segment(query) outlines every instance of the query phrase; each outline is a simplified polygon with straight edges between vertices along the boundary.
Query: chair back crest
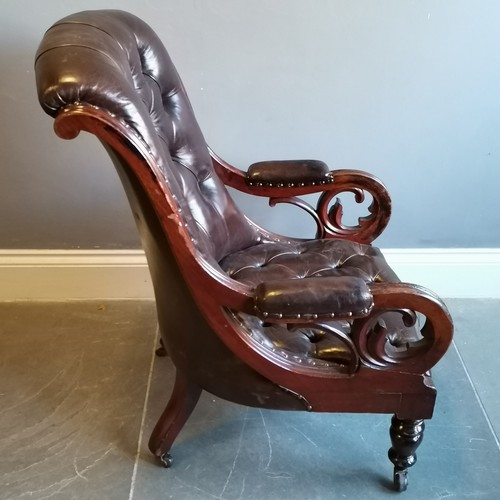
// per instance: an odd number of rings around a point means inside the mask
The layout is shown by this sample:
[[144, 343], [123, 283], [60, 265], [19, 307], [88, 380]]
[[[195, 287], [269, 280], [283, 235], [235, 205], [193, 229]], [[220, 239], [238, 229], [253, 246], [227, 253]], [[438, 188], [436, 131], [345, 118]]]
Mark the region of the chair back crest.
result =
[[105, 110], [122, 121], [136, 133], [154, 158], [174, 197], [193, 240], [201, 251], [218, 261], [227, 254], [252, 245], [257, 239], [257, 233], [236, 206], [222, 183], [215, 174], [208, 149], [179, 76], [163, 44], [150, 27], [137, 17], [122, 11], [84, 11], [67, 17], [51, 27], [45, 35], [36, 56], [37, 82], [40, 103], [46, 112], [54, 116], [67, 105], [76, 103], [89, 104]]

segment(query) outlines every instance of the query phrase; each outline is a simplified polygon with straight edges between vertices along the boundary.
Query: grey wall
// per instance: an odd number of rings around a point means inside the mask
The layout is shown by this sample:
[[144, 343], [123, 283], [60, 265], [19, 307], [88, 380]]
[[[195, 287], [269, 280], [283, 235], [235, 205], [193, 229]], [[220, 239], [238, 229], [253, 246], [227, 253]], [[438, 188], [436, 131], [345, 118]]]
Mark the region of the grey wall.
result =
[[[394, 213], [390, 226], [377, 243], [384, 247], [500, 247], [500, 207], [498, 201], [500, 146], [500, 2], [493, 0], [232, 0], [127, 0], [102, 2], [94, 0], [3, 0], [0, 28], [0, 248], [126, 248], [138, 246], [132, 219], [111, 164], [95, 139], [83, 136], [70, 142], [59, 140], [52, 131], [52, 120], [41, 112], [35, 96], [33, 57], [44, 30], [63, 15], [89, 8], [116, 7], [134, 12], [152, 25], [166, 44], [184, 80], [208, 143], [224, 158], [242, 168], [261, 159], [294, 158], [319, 158], [334, 168], [358, 168], [368, 170], [384, 180], [393, 196]], [[306, 236], [313, 232], [313, 223], [290, 207], [267, 208], [263, 199], [257, 205], [238, 195], [238, 201], [252, 218], [274, 229], [285, 226], [288, 233]]]

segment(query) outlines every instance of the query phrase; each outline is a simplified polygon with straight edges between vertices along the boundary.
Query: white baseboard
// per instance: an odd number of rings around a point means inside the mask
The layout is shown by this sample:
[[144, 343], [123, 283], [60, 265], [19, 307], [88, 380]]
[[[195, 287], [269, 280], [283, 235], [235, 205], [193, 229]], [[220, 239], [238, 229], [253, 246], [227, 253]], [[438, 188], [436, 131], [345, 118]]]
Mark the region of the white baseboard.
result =
[[388, 249], [382, 250], [388, 262], [398, 275], [402, 281], [414, 283], [430, 288], [440, 296], [446, 298], [500, 298], [500, 248], [462, 248], [458, 249]]
[[17, 300], [61, 300], [84, 299], [153, 299], [153, 290], [145, 256], [143, 250], [0, 250], [0, 301]]
[[[0, 301], [27, 300], [120, 299], [153, 299], [153, 291], [144, 253], [140, 250], [0, 250]], [[385, 249], [384, 253], [389, 263], [403, 281], [416, 283], [428, 287], [444, 298], [500, 298], [500, 249]]]

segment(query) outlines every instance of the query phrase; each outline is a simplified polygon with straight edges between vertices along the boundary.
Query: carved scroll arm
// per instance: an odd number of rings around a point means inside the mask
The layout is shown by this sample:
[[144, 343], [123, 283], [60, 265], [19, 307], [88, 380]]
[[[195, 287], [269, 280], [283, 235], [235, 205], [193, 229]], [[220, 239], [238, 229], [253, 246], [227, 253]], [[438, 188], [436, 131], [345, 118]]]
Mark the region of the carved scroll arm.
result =
[[453, 332], [453, 323], [445, 305], [433, 292], [420, 286], [403, 283], [370, 284], [374, 302], [374, 307], [368, 317], [354, 320], [352, 327], [352, 337], [363, 363], [368, 366], [422, 374], [431, 369], [444, 355], [452, 340]]
[[[248, 194], [270, 198], [269, 202], [271, 206], [281, 203], [293, 204], [311, 215], [317, 226], [316, 238], [338, 238], [368, 244], [381, 234], [387, 225], [391, 214], [391, 200], [387, 190], [380, 180], [368, 173], [356, 170], [331, 170], [322, 162], [311, 160], [299, 160], [262, 162], [252, 165], [246, 173], [227, 163], [210, 150], [213, 165], [218, 175], [225, 184]], [[367, 215], [359, 218], [357, 225], [349, 226], [342, 222], [343, 206], [337, 197], [342, 193], [353, 193], [356, 203], [362, 203], [368, 194], [372, 199]], [[313, 193], [321, 193], [315, 207], [298, 197]]]
[[351, 325], [349, 340], [332, 329], [331, 333], [342, 341], [351, 353], [348, 371], [352, 374], [360, 364], [371, 368], [423, 374], [430, 370], [446, 352], [452, 340], [453, 324], [445, 305], [433, 292], [420, 286], [404, 283], [373, 283], [368, 285], [358, 278], [318, 278], [312, 283], [311, 278], [300, 280], [284, 280], [261, 283], [256, 289], [252, 313], [268, 322], [287, 324], [288, 328], [302, 327], [326, 330], [338, 320], [347, 320]]

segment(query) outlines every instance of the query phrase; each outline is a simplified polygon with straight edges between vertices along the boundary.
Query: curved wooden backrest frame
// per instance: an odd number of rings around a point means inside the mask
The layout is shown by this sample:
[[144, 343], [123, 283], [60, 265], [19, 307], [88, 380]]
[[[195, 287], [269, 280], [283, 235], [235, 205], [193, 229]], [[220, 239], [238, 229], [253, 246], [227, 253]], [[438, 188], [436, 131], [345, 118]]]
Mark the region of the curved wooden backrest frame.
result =
[[[367, 411], [365, 402], [361, 401], [353, 407], [353, 403], [324, 397], [326, 393], [359, 391], [364, 385], [370, 393], [373, 386], [373, 374], [371, 369], [362, 366], [355, 377], [340, 377], [336, 374], [323, 372], [304, 366], [300, 367], [273, 356], [268, 350], [260, 349], [228, 314], [226, 310], [253, 312], [252, 292], [249, 287], [235, 281], [216, 269], [211, 263], [204, 262], [191, 241], [167, 185], [162, 182], [162, 176], [147, 148], [133, 130], [103, 110], [82, 104], [75, 104], [64, 109], [57, 117], [55, 123], [55, 131], [61, 138], [70, 139], [76, 137], [81, 130], [94, 134], [122, 158], [121, 167], [130, 171], [146, 192], [183, 276], [210, 329], [205, 335], [217, 335], [235, 356], [264, 377], [308, 403], [306, 407], [315, 411]], [[446, 315], [434, 296], [421, 288], [417, 294], [414, 285], [397, 284], [389, 292], [386, 286], [373, 287], [376, 307], [381, 310], [398, 309], [407, 304], [409, 293], [415, 301], [415, 309], [434, 319], [431, 331], [439, 332], [426, 355], [403, 370], [378, 372], [377, 376], [386, 390], [394, 390], [398, 397], [385, 397], [387, 404], [379, 405], [379, 411], [411, 415], [412, 407], [405, 411], [401, 399], [402, 386], [409, 394], [408, 387], [414, 384], [416, 395], [423, 390], [433, 394], [432, 384], [421, 382], [426, 379], [425, 373], [445, 352], [451, 336], [451, 326], [446, 331], [439, 327]], [[420, 407], [419, 416], [427, 419], [433, 408], [423, 412]], [[164, 285], [155, 282], [155, 292]], [[344, 409], [348, 403], [350, 410]], [[373, 401], [369, 406], [373, 409]]]

